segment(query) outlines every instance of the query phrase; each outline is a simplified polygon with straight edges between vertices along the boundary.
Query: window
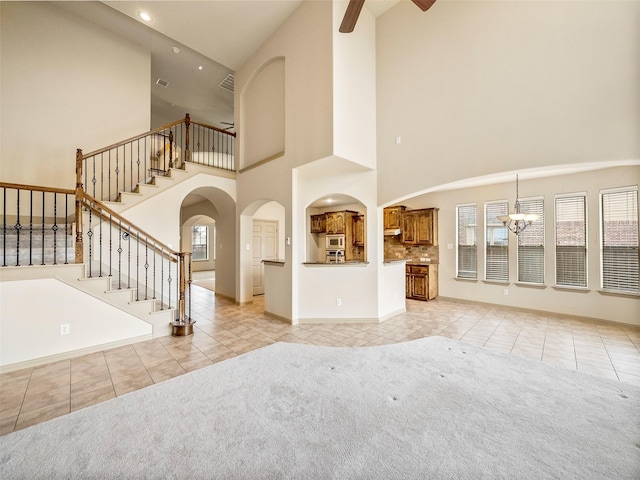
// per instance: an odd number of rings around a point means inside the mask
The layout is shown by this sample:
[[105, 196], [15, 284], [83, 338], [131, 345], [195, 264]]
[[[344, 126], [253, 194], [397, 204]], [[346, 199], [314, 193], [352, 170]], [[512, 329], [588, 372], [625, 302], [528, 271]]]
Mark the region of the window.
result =
[[517, 236], [518, 282], [544, 284], [544, 244], [545, 240], [544, 221], [544, 202], [543, 198], [535, 198], [531, 199], [519, 200], [521, 211], [527, 213], [540, 215], [536, 221], [535, 221]]
[[630, 188], [601, 191], [601, 236], [602, 248], [601, 252], [602, 272], [602, 289], [630, 293], [639, 293], [639, 274], [638, 205], [638, 194], [637, 187]]
[[556, 274], [556, 285], [572, 287], [587, 287], [587, 239], [586, 216], [586, 194], [575, 194], [570, 196], [557, 196], [555, 200], [555, 222]]
[[457, 278], [477, 278], [477, 207], [474, 203], [473, 205], [465, 205], [457, 206]]
[[208, 260], [208, 226], [196, 225], [192, 227], [192, 260], [197, 261], [204, 261]]
[[496, 217], [508, 214], [508, 206], [506, 201], [502, 202], [485, 203], [486, 246], [485, 273], [485, 279], [493, 281], [507, 282], [509, 278], [508, 271], [508, 228]]

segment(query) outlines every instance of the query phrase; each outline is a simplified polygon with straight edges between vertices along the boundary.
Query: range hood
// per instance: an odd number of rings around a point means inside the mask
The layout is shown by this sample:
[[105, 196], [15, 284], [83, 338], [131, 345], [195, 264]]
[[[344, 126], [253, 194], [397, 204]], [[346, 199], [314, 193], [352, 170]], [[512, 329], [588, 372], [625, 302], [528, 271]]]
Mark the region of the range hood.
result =
[[398, 229], [385, 229], [384, 231], [384, 235], [387, 236], [395, 236], [400, 234], [401, 233], [401, 229], [397, 228]]

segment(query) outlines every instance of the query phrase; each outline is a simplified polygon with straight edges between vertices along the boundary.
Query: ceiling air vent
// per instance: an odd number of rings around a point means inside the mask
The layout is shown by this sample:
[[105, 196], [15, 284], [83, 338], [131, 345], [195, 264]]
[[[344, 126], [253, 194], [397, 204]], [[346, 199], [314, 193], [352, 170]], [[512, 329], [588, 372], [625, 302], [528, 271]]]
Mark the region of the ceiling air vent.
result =
[[159, 77], [156, 81], [156, 84], [162, 87], [166, 87], [165, 88], [169, 85], [169, 82], [160, 78]]
[[227, 76], [217, 85], [220, 87], [228, 91], [233, 93], [234, 91], [234, 75], [232, 74], [227, 74]]

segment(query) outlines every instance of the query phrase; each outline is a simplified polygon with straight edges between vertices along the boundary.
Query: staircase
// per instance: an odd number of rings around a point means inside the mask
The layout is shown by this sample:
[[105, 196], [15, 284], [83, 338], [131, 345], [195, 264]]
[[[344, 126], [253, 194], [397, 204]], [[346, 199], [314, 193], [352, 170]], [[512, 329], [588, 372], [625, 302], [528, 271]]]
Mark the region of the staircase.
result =
[[[192, 123], [187, 115], [185, 119], [86, 155], [79, 149], [76, 158], [76, 191], [0, 183], [2, 194], [3, 229], [0, 241], [0, 280], [4, 281], [55, 278], [97, 299], [147, 322], [152, 328], [152, 337], [169, 335], [176, 320], [189, 322], [189, 312], [184, 310], [189, 303], [190, 254], [176, 252], [126, 220], [126, 211], [202, 172], [235, 179], [232, 134], [202, 124]], [[220, 151], [220, 144], [231, 150], [231, 154]], [[221, 134], [231, 140], [220, 141]]]

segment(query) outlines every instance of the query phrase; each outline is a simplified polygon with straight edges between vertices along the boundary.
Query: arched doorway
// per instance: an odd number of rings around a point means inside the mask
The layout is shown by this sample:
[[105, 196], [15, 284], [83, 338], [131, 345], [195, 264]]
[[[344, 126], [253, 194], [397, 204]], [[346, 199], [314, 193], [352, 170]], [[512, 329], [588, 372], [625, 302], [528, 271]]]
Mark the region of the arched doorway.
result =
[[[180, 210], [180, 241], [181, 251], [192, 252], [192, 275], [194, 279], [216, 280], [207, 282], [206, 288], [215, 291], [215, 294], [234, 299], [235, 295], [235, 202], [226, 192], [214, 187], [199, 187], [191, 192], [183, 199]], [[197, 272], [209, 272], [206, 277], [200, 277]]]
[[264, 261], [285, 258], [285, 209], [281, 204], [275, 201], [262, 200], [251, 203], [240, 216], [240, 276], [239, 287], [240, 303], [247, 303], [252, 301], [253, 296], [264, 294]]

